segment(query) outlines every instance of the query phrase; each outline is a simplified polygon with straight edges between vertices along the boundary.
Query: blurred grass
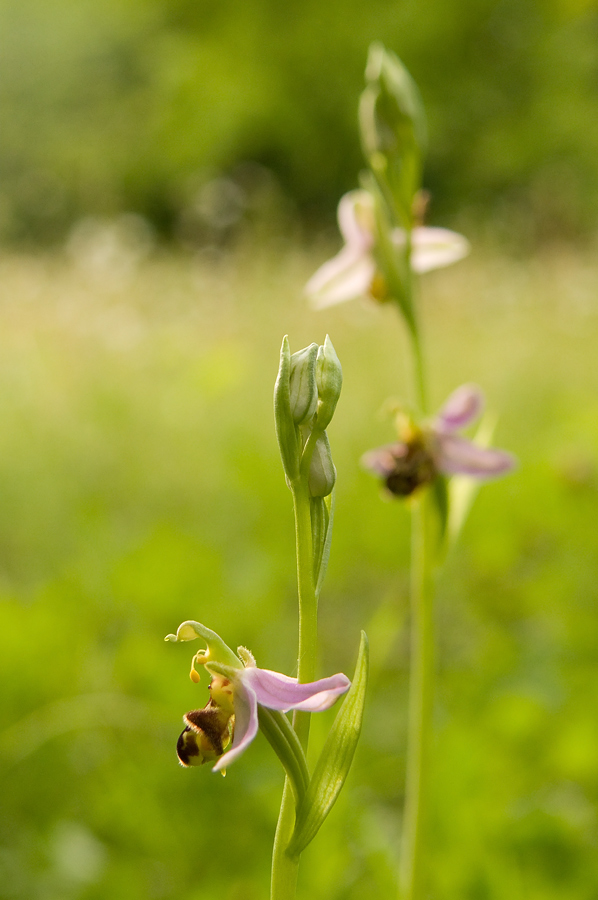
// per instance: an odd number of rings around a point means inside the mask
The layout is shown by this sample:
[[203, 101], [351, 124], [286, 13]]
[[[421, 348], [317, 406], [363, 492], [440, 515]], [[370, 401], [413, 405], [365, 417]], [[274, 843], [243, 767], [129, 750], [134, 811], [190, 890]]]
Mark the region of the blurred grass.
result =
[[[353, 668], [360, 626], [370, 633], [373, 675], [365, 731], [347, 790], [304, 859], [300, 896], [319, 899], [393, 895], [403, 781], [407, 657], [405, 641], [408, 516], [400, 504], [381, 502], [375, 483], [358, 468], [360, 453], [393, 437], [383, 401], [408, 394], [406, 347], [392, 310], [351, 304], [318, 314], [306, 311], [300, 288], [328, 248], [305, 251], [281, 240], [265, 249], [248, 242], [229, 254], [179, 257], [157, 253], [136, 267], [107, 268], [57, 256], [5, 256], [0, 263], [0, 631], [2, 806], [0, 818], [0, 897], [33, 900], [166, 898], [256, 900], [267, 895], [269, 859], [282, 775], [263, 739], [224, 778], [178, 768], [174, 751], [183, 712], [205, 702], [205, 684], [194, 686], [187, 677], [190, 649], [161, 641], [185, 618], [202, 619], [232, 645], [247, 644], [263, 666], [293, 673], [296, 624], [292, 514], [275, 443], [271, 403], [280, 339], [288, 331], [294, 349], [330, 333], [345, 370], [344, 392], [330, 434], [339, 480], [331, 565], [322, 600], [322, 673]], [[598, 557], [598, 368], [598, 266], [594, 258], [562, 249], [521, 262], [484, 252], [423, 282], [422, 298], [435, 406], [461, 381], [479, 381], [500, 418], [495, 442], [519, 454], [520, 468], [510, 479], [484, 487], [438, 588], [439, 670], [432, 825], [431, 896], [442, 899], [594, 898], [597, 879], [598, 721], [595, 714]], [[314, 744], [321, 742], [331, 713], [314, 718]]]

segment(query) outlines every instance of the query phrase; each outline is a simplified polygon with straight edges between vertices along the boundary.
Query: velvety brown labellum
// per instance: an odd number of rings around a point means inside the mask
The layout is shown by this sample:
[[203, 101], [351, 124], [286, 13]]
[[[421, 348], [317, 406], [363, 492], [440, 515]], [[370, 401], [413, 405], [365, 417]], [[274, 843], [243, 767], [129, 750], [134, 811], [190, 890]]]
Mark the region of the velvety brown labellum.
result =
[[420, 443], [398, 445], [403, 450], [403, 454], [393, 453], [394, 467], [386, 476], [386, 486], [391, 493], [400, 496], [409, 496], [418, 488], [433, 481], [438, 476], [433, 459], [425, 447]]
[[188, 712], [183, 718], [186, 726], [177, 742], [177, 754], [182, 766], [201, 765], [207, 760], [214, 760], [220, 757], [224, 751], [224, 742], [229, 735], [229, 716], [210, 700], [205, 708]]
[[434, 481], [438, 474], [433, 455], [427, 441], [421, 436], [415, 436], [409, 440], [386, 445], [371, 451], [364, 455], [362, 462], [365, 468], [383, 478], [387, 488], [392, 494], [405, 497], [410, 495], [418, 488]]
[[[181, 764], [187, 768], [194, 764], [192, 761], [196, 757], [200, 756], [201, 752], [197, 740], [197, 735], [187, 726], [179, 737], [177, 743], [177, 755]], [[195, 764], [200, 764], [199, 761]]]
[[187, 726], [197, 733], [201, 735], [202, 733], [218, 756], [222, 755], [223, 751], [222, 740], [225, 733], [228, 720], [226, 722], [223, 730], [223, 724], [221, 711], [216, 708], [212, 708], [209, 703], [208, 706], [200, 710], [195, 710], [188, 713], [184, 716], [184, 720]]

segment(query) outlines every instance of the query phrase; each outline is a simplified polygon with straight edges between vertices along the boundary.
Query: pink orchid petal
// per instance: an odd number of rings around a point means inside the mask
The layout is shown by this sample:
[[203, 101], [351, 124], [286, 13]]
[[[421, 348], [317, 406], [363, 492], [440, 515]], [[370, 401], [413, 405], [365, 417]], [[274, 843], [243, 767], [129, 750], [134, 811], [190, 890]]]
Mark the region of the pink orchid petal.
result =
[[439, 445], [437, 463], [439, 470], [448, 475], [463, 474], [483, 479], [496, 477], [506, 473], [514, 468], [515, 461], [512, 455], [499, 449], [481, 447], [466, 439], [450, 434], [438, 434], [438, 441]]
[[397, 442], [392, 444], [385, 445], [365, 453], [361, 458], [361, 464], [367, 470], [386, 479], [396, 469], [397, 461], [405, 457], [408, 452], [408, 448], [406, 444]]
[[432, 227], [420, 227], [414, 229], [412, 238], [413, 246], [411, 265], [414, 271], [418, 273], [423, 273], [453, 264], [468, 255], [470, 251], [470, 245], [466, 238], [459, 234], [444, 228]]
[[305, 286], [305, 292], [310, 298], [313, 308], [321, 309], [368, 294], [376, 269], [373, 257], [368, 253], [356, 250], [346, 245], [336, 256], [322, 265], [314, 274]]
[[315, 712], [329, 708], [341, 694], [345, 693], [350, 686], [350, 680], [342, 673], [307, 684], [298, 684], [296, 680], [282, 674], [268, 670], [256, 668], [248, 668], [241, 675], [243, 683], [254, 692], [260, 705], [285, 712], [294, 709]]
[[366, 252], [372, 249], [374, 242], [374, 210], [373, 197], [365, 190], [354, 190], [344, 195], [339, 202], [337, 216], [340, 231], [347, 245], [352, 248], [361, 252]]
[[477, 419], [481, 414], [484, 404], [483, 392], [474, 384], [465, 384], [456, 389], [447, 399], [438, 414], [436, 422], [436, 430], [449, 433], [465, 427]]
[[[411, 266], [414, 271], [420, 274], [455, 263], [466, 256], [470, 251], [470, 245], [466, 238], [459, 234], [443, 228], [433, 227], [416, 227], [412, 233], [412, 243]], [[405, 246], [405, 233], [403, 229], [398, 228], [393, 231], [393, 242], [398, 249]]]
[[213, 767], [214, 772], [224, 769], [238, 758], [246, 749], [256, 736], [258, 729], [257, 699], [254, 691], [240, 680], [235, 680], [235, 692], [234, 705], [235, 715], [234, 736], [231, 749], [224, 753]]

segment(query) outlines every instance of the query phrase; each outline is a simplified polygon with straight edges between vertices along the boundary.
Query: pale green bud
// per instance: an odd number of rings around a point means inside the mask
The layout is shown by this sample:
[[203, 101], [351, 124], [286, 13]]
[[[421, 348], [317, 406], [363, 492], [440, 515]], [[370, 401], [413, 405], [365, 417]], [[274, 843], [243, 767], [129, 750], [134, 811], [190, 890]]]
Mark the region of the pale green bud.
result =
[[317, 427], [322, 430], [326, 428], [332, 419], [340, 394], [342, 386], [342, 368], [331, 341], [327, 334], [324, 345], [318, 348], [316, 371], [316, 378], [318, 395], [317, 414]]
[[311, 459], [308, 480], [309, 493], [313, 497], [324, 497], [328, 495], [332, 492], [336, 479], [336, 471], [332, 458], [330, 446], [326, 432], [323, 432], [317, 439]]
[[291, 412], [295, 424], [300, 425], [309, 421], [315, 413], [318, 400], [318, 389], [316, 383], [316, 364], [318, 352], [318, 346], [315, 342], [291, 356], [291, 363], [289, 393], [289, 399]]
[[359, 116], [363, 149], [371, 169], [387, 198], [392, 200], [397, 216], [406, 229], [412, 227], [412, 202], [421, 182], [422, 158], [426, 143], [426, 125], [423, 107], [417, 86], [398, 57], [379, 43], [374, 43], [370, 48], [366, 70], [366, 86], [360, 101]]

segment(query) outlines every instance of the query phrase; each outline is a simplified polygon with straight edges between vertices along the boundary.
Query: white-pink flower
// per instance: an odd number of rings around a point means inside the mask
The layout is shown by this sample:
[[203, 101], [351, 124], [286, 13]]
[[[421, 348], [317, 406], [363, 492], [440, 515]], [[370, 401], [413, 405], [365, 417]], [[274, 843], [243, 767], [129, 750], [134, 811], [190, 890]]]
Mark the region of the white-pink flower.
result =
[[365, 468], [383, 478], [390, 493], [406, 497], [418, 488], [430, 483], [440, 474], [449, 475], [466, 475], [482, 480], [498, 477], [511, 471], [515, 465], [515, 458], [504, 450], [479, 446], [469, 439], [461, 436], [457, 433], [472, 423], [481, 415], [484, 402], [483, 394], [476, 385], [466, 384], [455, 390], [449, 397], [436, 416], [429, 424], [418, 427], [409, 422], [400, 441], [380, 447], [365, 454], [361, 460]]
[[294, 710], [317, 712], [328, 709], [350, 686], [350, 680], [341, 673], [306, 684], [299, 684], [296, 679], [270, 670], [250, 666], [241, 670], [236, 670], [233, 682], [234, 732], [231, 747], [217, 762], [213, 768], [216, 772], [228, 766], [244, 752], [256, 736], [258, 729], [258, 705], [283, 712]]
[[[374, 201], [371, 194], [364, 190], [354, 190], [341, 197], [338, 209], [338, 222], [345, 244], [339, 253], [320, 267], [306, 284], [305, 290], [314, 308], [323, 308], [361, 296], [376, 297], [376, 282], [379, 274], [374, 254], [375, 233]], [[411, 268], [419, 274], [455, 263], [469, 253], [470, 243], [461, 235], [447, 229], [436, 227], [415, 227], [412, 232]], [[404, 229], [396, 228], [392, 234], [392, 242], [399, 249], [405, 245], [406, 235]]]

